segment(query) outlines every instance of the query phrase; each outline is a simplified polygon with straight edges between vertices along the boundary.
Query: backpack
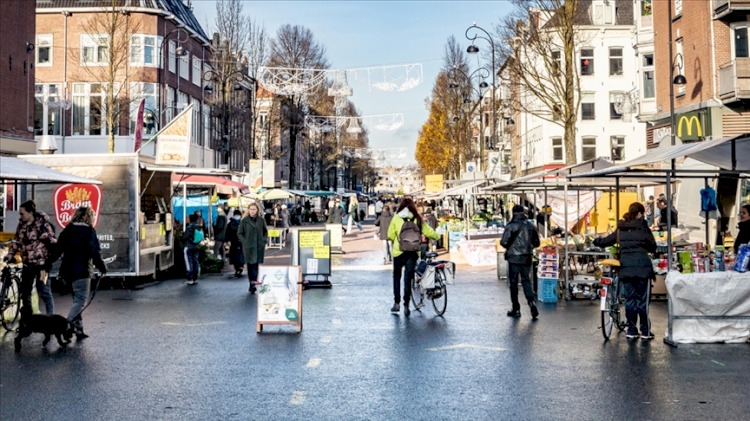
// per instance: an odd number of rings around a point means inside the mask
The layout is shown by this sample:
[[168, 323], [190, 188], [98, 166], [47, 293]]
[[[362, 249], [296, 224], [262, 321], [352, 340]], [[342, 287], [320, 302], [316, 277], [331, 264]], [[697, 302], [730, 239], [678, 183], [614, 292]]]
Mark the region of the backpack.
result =
[[195, 227], [193, 228], [193, 232], [192, 239], [193, 243], [198, 244], [204, 240], [204, 232], [200, 229], [199, 229]]
[[416, 223], [413, 220], [409, 219], [404, 221], [399, 234], [399, 249], [404, 252], [411, 251], [421, 251], [421, 241], [422, 235], [420, 230]]

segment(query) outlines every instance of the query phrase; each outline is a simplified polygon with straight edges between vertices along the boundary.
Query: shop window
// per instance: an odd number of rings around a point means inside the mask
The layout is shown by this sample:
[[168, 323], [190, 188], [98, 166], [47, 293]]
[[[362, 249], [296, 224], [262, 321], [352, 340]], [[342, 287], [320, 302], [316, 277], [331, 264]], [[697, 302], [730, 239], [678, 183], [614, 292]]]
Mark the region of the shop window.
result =
[[36, 52], [36, 65], [39, 67], [47, 67], [52, 66], [53, 50], [53, 35], [37, 35], [35, 50]]
[[563, 141], [561, 137], [553, 137], [552, 140], [552, 159], [555, 161], [563, 161]]
[[587, 76], [594, 74], [594, 49], [582, 49], [581, 52], [580, 67], [581, 65], [581, 76]]
[[643, 75], [643, 99], [651, 99], [655, 98], [655, 81], [654, 77], [655, 73], [654, 66], [654, 57], [653, 53], [649, 54], [644, 54], [643, 57], [642, 69]]

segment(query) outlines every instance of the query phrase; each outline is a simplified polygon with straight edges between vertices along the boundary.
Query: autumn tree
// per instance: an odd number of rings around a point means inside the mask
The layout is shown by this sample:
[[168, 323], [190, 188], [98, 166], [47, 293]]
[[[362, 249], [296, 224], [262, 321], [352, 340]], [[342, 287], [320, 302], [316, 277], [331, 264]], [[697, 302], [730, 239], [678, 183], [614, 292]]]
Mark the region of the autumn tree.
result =
[[80, 63], [80, 75], [73, 75], [82, 81], [90, 82], [91, 94], [103, 94], [103, 101], [90, 104], [91, 119], [76, 118], [76, 109], [81, 106], [74, 104], [74, 124], [73, 131], [89, 130], [92, 135], [96, 132], [108, 135], [108, 153], [115, 153], [115, 135], [119, 133], [122, 125], [128, 125], [130, 108], [130, 97], [138, 96], [138, 92], [129, 92], [130, 80], [138, 80], [143, 71], [129, 66], [132, 36], [138, 32], [141, 25], [140, 18], [132, 15], [116, 0], [109, 0], [109, 6], [91, 16], [82, 26], [84, 45], [79, 49], [71, 49], [71, 56]]
[[576, 149], [575, 142], [576, 124], [580, 102], [580, 89], [575, 57], [575, 47], [580, 44], [580, 33], [581, 13], [585, 13], [584, 0], [511, 0], [515, 9], [494, 27], [499, 38], [506, 42], [496, 43], [497, 54], [504, 66], [501, 75], [502, 83], [509, 87], [511, 92], [515, 92], [506, 104], [513, 113], [526, 113], [564, 127], [564, 147], [566, 165], [576, 164]]

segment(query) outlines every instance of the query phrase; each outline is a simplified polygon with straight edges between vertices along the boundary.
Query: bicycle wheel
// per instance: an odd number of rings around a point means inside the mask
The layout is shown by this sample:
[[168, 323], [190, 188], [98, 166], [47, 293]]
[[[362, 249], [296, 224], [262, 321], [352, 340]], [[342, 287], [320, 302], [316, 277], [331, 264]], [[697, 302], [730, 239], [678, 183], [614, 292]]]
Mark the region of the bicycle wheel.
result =
[[430, 293], [432, 304], [435, 311], [438, 316], [442, 316], [446, 310], [447, 304], [447, 296], [446, 279], [442, 268], [436, 271], [435, 287]]
[[424, 305], [424, 293], [422, 292], [421, 283], [417, 278], [416, 273], [412, 280], [411, 285], [411, 300], [414, 306], [414, 310], [422, 311], [420, 310]]
[[607, 294], [605, 300], [606, 308], [601, 311], [601, 329], [605, 340], [609, 340], [615, 321], [612, 310], [612, 304], [613, 300], [612, 297], [616, 295], [615, 291], [611, 291], [612, 284], [607, 289]]
[[19, 315], [20, 305], [20, 297], [18, 289], [19, 284], [17, 280], [9, 277], [8, 279], [3, 281], [2, 290], [0, 294], [0, 313], [2, 325], [7, 331], [12, 331]]
[[621, 292], [621, 286], [618, 279], [616, 282], [616, 293], [611, 307], [612, 309], [613, 319], [618, 330], [618, 331], [622, 332], [628, 324], [623, 319], [622, 314], [624, 307], [624, 299]]

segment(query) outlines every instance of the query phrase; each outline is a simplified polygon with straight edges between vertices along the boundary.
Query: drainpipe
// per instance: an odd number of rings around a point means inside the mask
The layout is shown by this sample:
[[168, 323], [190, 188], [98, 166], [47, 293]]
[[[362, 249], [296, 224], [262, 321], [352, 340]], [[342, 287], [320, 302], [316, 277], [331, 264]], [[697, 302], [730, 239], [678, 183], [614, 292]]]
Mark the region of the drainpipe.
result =
[[[64, 56], [63, 65], [63, 82], [62, 101], [67, 101], [67, 54], [68, 50], [67, 45], [67, 23], [68, 17], [72, 14], [66, 10], [62, 12], [64, 19], [64, 48], [63, 52]], [[66, 138], [67, 122], [67, 111], [65, 107], [61, 107], [61, 154], [65, 153]], [[72, 109], [72, 100], [71, 102], [71, 111]]]

